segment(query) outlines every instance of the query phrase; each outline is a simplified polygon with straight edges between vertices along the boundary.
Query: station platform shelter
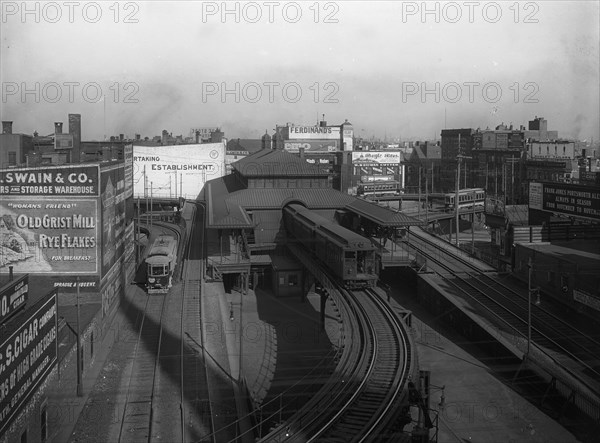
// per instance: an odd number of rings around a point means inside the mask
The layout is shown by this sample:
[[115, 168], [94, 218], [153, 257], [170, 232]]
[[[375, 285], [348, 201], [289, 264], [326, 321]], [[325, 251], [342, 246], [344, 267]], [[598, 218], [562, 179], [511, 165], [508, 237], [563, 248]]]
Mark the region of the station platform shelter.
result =
[[266, 285], [279, 296], [293, 296], [307, 292], [312, 283], [311, 278], [299, 263], [295, 264], [293, 256], [286, 249], [286, 235], [282, 219], [282, 208], [291, 203], [298, 203], [326, 218], [337, 221], [341, 225], [369, 238], [379, 246], [382, 256], [382, 266], [410, 266], [411, 260], [407, 252], [396, 246], [395, 239], [408, 235], [411, 226], [423, 226], [425, 222], [369, 201], [352, 196], [333, 189], [330, 171], [282, 150], [263, 149], [232, 164], [231, 174], [207, 182], [200, 196], [206, 208], [205, 252], [207, 259], [207, 274], [209, 278], [223, 281], [226, 289], [243, 289], [244, 284], [254, 287]]

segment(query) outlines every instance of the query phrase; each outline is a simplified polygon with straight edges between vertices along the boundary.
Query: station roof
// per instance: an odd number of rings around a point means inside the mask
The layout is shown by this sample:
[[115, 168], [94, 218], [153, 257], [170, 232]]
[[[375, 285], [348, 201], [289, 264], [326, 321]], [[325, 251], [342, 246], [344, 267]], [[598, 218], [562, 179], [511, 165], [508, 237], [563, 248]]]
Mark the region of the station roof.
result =
[[380, 206], [374, 203], [354, 197], [331, 188], [267, 188], [239, 189], [232, 185], [231, 175], [206, 182], [205, 199], [208, 204], [208, 213], [207, 228], [212, 229], [237, 229], [254, 227], [258, 219], [252, 220], [248, 215], [248, 211], [260, 211], [279, 210], [289, 203], [300, 203], [312, 210], [343, 209], [353, 212], [379, 225], [387, 227], [420, 226], [426, 223], [415, 218]]
[[316, 177], [319, 176], [326, 177], [330, 174], [317, 166], [310, 164], [303, 159], [286, 151], [278, 150], [263, 149], [232, 163], [232, 167], [242, 175], [248, 177], [298, 176]]
[[375, 203], [363, 199], [353, 198], [353, 201], [346, 206], [347, 209], [383, 227], [423, 226], [426, 225], [426, 222], [399, 212], [392, 211], [388, 208], [379, 206]]

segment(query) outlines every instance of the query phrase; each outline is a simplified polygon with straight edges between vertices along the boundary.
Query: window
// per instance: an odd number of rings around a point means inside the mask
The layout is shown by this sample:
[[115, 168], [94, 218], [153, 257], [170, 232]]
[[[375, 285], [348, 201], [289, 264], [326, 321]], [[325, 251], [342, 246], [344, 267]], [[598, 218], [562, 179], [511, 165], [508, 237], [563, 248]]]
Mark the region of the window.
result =
[[288, 277], [288, 285], [291, 286], [297, 286], [298, 284], [298, 275], [296, 274], [290, 274]]
[[25, 429], [22, 433], [20, 438], [20, 442], [23, 443], [27, 443], [27, 430]]
[[8, 154], [8, 161], [9, 165], [13, 166], [17, 164], [16, 159], [16, 151], [9, 151]]
[[93, 359], [94, 351], [94, 333], [92, 329], [90, 336], [90, 358]]

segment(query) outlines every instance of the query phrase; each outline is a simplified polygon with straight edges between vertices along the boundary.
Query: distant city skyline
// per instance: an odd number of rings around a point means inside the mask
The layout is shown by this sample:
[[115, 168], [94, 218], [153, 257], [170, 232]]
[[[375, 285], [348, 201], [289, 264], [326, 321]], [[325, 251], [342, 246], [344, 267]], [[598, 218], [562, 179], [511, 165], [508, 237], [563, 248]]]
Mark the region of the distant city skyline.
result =
[[328, 124], [353, 123], [355, 136], [410, 140], [439, 139], [442, 128], [493, 128], [502, 123], [516, 127], [542, 115], [561, 138], [600, 140], [600, 3], [596, 1], [565, 2], [551, 1], [511, 3], [428, 2], [424, 11], [422, 2], [278, 2], [271, 8], [265, 3], [229, 2], [224, 12], [220, 2], [170, 2], [82, 3], [74, 8], [62, 3], [30, 3], [25, 12], [19, 2], [2, 2], [2, 120], [14, 121], [14, 132], [52, 134], [55, 120], [66, 122], [68, 113], [81, 113], [83, 138], [96, 141], [120, 133], [152, 137], [164, 130], [186, 137], [192, 127], [220, 127], [228, 138], [257, 138], [280, 123], [315, 124], [324, 114]]

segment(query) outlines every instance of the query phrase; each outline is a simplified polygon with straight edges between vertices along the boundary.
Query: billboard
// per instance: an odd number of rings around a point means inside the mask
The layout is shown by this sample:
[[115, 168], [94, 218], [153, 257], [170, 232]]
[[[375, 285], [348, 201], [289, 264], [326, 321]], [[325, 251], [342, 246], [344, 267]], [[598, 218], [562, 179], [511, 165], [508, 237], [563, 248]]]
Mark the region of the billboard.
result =
[[305, 139], [318, 140], [341, 140], [340, 126], [328, 126], [324, 127], [318, 126], [287, 126], [285, 129], [289, 140], [301, 140]]
[[13, 266], [14, 272], [55, 275], [62, 274], [95, 274], [99, 273], [98, 262], [98, 199], [67, 199], [45, 198], [25, 196], [20, 198], [6, 197], [0, 201], [0, 234], [0, 272], [9, 273], [8, 266]]
[[0, 170], [0, 196], [29, 196], [33, 195], [46, 196], [97, 196], [99, 192], [98, 182], [99, 174], [99, 165], [77, 166], [58, 166], [54, 167], [7, 169]]
[[56, 290], [48, 295], [44, 297], [32, 314], [5, 340], [0, 345], [0, 435], [2, 435], [6, 428], [19, 413], [37, 387], [46, 377], [57, 361], [57, 301]]
[[203, 141], [210, 141], [211, 139], [212, 133], [217, 131], [220, 129], [216, 127], [200, 127], [198, 128], [192, 128], [190, 132], [191, 133], [191, 137], [195, 139], [195, 135], [198, 131], [199, 135], [199, 139]]
[[581, 217], [589, 219], [600, 220], [600, 187], [596, 186], [586, 186], [563, 183], [530, 183], [530, 198], [529, 209], [539, 209], [567, 215]]
[[123, 254], [124, 246], [125, 230], [127, 222], [125, 213], [126, 199], [126, 184], [125, 177], [126, 169], [124, 164], [121, 163], [101, 169], [101, 197], [100, 199], [102, 207], [101, 221], [102, 227], [102, 242], [101, 246], [102, 256], [102, 261], [101, 270], [103, 277], [108, 272], [118, 258]]
[[284, 149], [289, 152], [294, 153], [299, 152], [300, 148], [303, 148], [305, 152], [335, 152], [339, 150], [339, 140], [305, 140], [297, 139], [299, 140], [288, 141], [284, 141]]
[[54, 139], [54, 148], [59, 150], [62, 149], [72, 149], [73, 147], [73, 134], [55, 134]]
[[173, 198], [182, 197], [196, 200], [206, 181], [225, 176], [225, 143], [216, 143], [166, 146], [134, 146], [134, 197], [149, 198], [151, 193], [153, 198]]
[[352, 151], [352, 163], [356, 165], [361, 163], [370, 164], [376, 163], [382, 165], [390, 165], [397, 166], [401, 163], [402, 159], [402, 153], [398, 151]]
[[26, 305], [28, 298], [28, 292], [29, 288], [28, 281], [29, 279], [27, 274], [14, 281], [7, 283], [4, 287], [0, 289], [0, 326], [20, 309]]
[[133, 197], [133, 145], [126, 145], [124, 148], [124, 155], [125, 169], [124, 173], [125, 187], [125, 198]]

